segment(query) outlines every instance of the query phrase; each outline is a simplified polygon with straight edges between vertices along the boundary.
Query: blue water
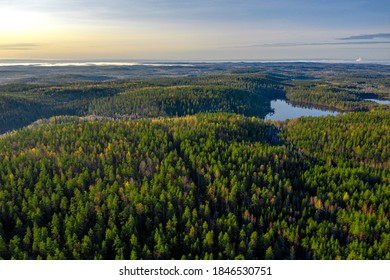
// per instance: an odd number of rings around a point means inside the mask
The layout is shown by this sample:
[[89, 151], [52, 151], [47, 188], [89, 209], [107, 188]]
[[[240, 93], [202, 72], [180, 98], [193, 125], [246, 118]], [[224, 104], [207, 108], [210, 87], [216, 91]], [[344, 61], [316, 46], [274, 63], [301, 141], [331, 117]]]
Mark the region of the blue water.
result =
[[387, 105], [390, 104], [390, 101], [386, 100], [371, 99], [366, 99], [364, 100], [375, 102], [379, 104]]
[[281, 121], [289, 119], [296, 118], [303, 116], [316, 116], [336, 115], [338, 112], [335, 111], [325, 110], [314, 108], [310, 108], [302, 106], [289, 104], [284, 100], [279, 99], [277, 100], [271, 101], [271, 106], [274, 110], [274, 113], [269, 114], [264, 118], [267, 120], [281, 120]]

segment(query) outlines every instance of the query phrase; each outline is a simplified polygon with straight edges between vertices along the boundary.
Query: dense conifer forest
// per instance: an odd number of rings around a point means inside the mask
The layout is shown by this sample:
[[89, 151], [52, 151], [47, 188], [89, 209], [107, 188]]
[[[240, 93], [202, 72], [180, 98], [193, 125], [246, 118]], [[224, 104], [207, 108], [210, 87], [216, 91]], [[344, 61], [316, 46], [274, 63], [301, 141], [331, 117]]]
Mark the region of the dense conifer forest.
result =
[[37, 120], [54, 116], [63, 115], [84, 116], [93, 114], [102, 116], [140, 118], [150, 117], [181, 116], [203, 112], [230, 112], [252, 116], [264, 117], [267, 113], [271, 112], [270, 101], [273, 97], [284, 97], [283, 84], [278, 78], [270, 78], [265, 75], [228, 75], [197, 77], [169, 78], [157, 78], [148, 80], [131, 82], [122, 81], [102, 83], [82, 83], [58, 85], [13, 84], [0, 86], [0, 133], [21, 128]]
[[[389, 84], [385, 74], [364, 76], [357, 68], [335, 65], [331, 73], [318, 72], [316, 66], [297, 65], [281, 68], [279, 73], [269, 73], [257, 68], [232, 70], [224, 74], [189, 77], [157, 78], [132, 81], [113, 81], [101, 83], [73, 83], [57, 85], [29, 84], [10, 84], [0, 86], [0, 129], [4, 134], [0, 136], [0, 259], [390, 259], [390, 111], [388, 105], [381, 106], [364, 100], [369, 97], [390, 98]], [[281, 98], [347, 111], [336, 116], [299, 118], [285, 121], [264, 121], [263, 117], [272, 110], [270, 100]], [[292, 80], [290, 70], [297, 76], [308, 81]], [[349, 69], [340, 78], [341, 69]]]

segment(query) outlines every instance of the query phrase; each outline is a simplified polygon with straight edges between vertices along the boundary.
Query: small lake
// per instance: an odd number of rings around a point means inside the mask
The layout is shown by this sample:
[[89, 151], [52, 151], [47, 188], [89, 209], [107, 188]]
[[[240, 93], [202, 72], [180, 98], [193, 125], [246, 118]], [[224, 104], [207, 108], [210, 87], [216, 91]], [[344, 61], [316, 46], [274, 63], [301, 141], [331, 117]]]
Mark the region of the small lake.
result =
[[271, 101], [271, 108], [274, 109], [274, 113], [266, 115], [265, 120], [279, 120], [284, 121], [282, 120], [297, 118], [303, 116], [314, 116], [316, 117], [318, 116], [335, 115], [339, 113], [335, 111], [325, 110], [320, 109], [301, 106], [297, 105], [293, 105], [289, 103], [284, 100], [279, 99]]
[[379, 104], [387, 105], [390, 104], [390, 101], [386, 100], [372, 99], [363, 99], [365, 100], [375, 102]]

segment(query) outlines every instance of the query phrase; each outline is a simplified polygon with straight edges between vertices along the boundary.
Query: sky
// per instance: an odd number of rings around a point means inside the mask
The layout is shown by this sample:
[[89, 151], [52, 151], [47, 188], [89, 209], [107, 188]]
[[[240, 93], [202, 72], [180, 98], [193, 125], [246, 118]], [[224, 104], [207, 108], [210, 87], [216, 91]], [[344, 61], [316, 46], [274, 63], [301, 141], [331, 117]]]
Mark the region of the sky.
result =
[[280, 60], [340, 59], [353, 60], [360, 58], [364, 60], [390, 60], [390, 1], [385, 0], [198, 0], [67, 0], [0, 0], [0, 59], [52, 59], [75, 60]]

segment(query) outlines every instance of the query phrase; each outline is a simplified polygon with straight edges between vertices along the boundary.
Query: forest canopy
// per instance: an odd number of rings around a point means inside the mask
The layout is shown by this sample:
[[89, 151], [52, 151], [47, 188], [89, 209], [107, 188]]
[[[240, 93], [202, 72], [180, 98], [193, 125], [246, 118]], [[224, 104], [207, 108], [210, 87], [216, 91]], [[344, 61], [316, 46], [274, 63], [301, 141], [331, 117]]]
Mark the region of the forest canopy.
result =
[[[388, 217], [390, 201], [389, 142], [390, 118], [388, 110], [333, 117], [305, 118], [290, 121], [280, 127], [259, 119], [223, 113], [154, 120], [92, 120], [73, 118], [53, 118], [48, 122], [3, 138], [0, 142], [0, 254], [1, 258], [31, 259], [264, 259], [389, 259], [390, 223]], [[375, 142], [375, 149], [367, 148]]]
[[[217, 64], [212, 66], [202, 65], [190, 71], [197, 75], [93, 82], [2, 84], [0, 88], [0, 215], [0, 259], [361, 259], [390, 259], [390, 111], [388, 105], [377, 105], [366, 98], [390, 99], [389, 69], [384, 66], [300, 64], [238, 65]], [[306, 117], [284, 121], [265, 121], [264, 116], [272, 111], [270, 100], [280, 99], [334, 109], [342, 112], [336, 116]]]

